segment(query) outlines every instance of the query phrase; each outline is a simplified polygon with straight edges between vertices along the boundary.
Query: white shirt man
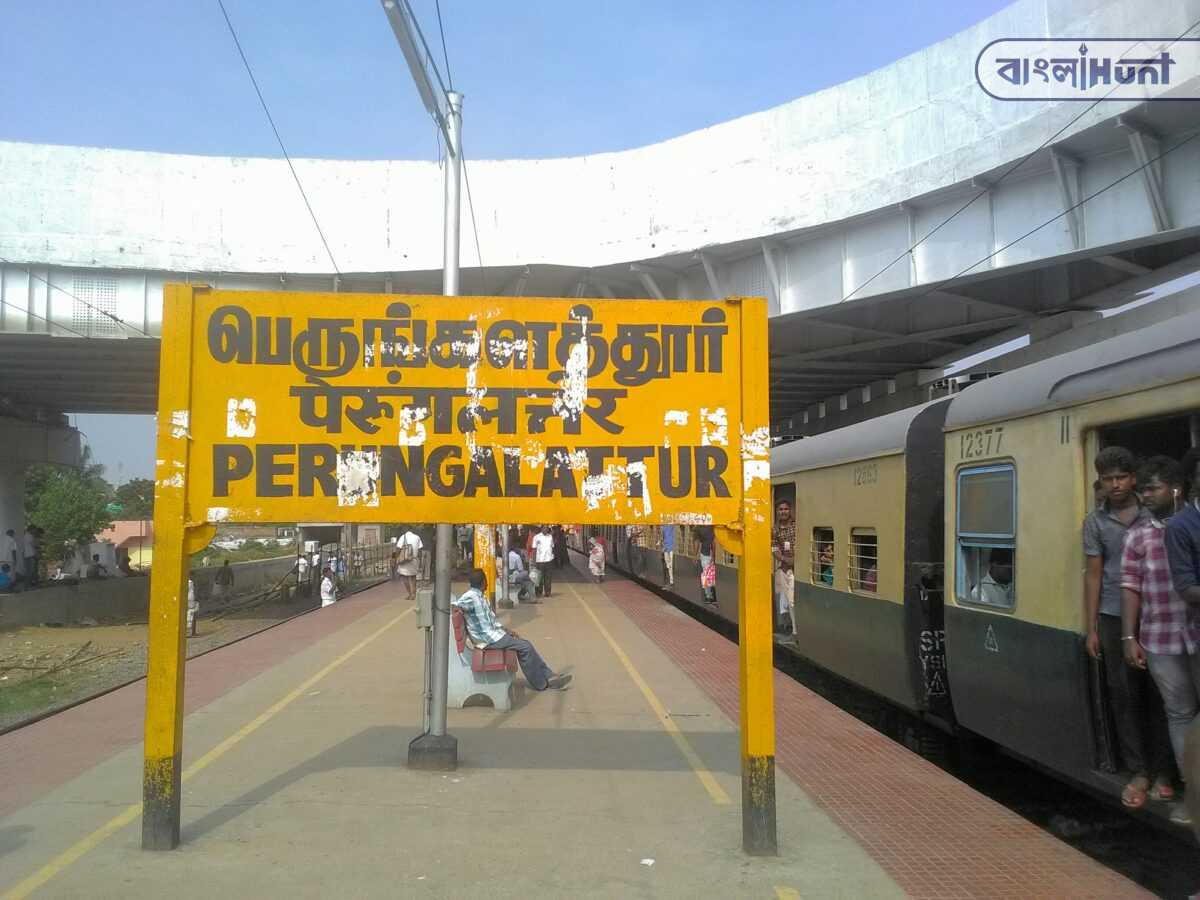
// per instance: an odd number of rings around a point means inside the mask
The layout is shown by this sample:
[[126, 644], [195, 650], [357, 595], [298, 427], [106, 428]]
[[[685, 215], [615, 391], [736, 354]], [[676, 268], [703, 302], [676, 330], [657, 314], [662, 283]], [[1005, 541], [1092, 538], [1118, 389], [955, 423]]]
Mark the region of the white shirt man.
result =
[[396, 573], [406, 592], [407, 599], [414, 602], [416, 598], [416, 580], [420, 571], [421, 561], [420, 556], [423, 544], [419, 536], [411, 530], [407, 530], [397, 539], [396, 548], [399, 560], [396, 569]]
[[310, 566], [307, 556], [301, 555], [298, 559], [297, 563], [299, 580], [302, 582], [306, 580]]
[[420, 552], [423, 548], [423, 543], [420, 537], [411, 530], [407, 530], [397, 539], [396, 548], [401, 561], [398, 565], [399, 574], [410, 577], [415, 577], [419, 574], [420, 566]]
[[536, 591], [539, 596], [550, 596], [552, 585], [551, 564], [554, 559], [554, 542], [553, 537], [548, 528], [544, 528], [532, 537], [532, 549], [537, 570]]
[[327, 571], [321, 580], [320, 589], [320, 594], [322, 602], [322, 608], [331, 605], [337, 601], [335, 584], [331, 575]]
[[551, 534], [544, 530], [534, 536], [533, 541], [534, 560], [539, 566], [553, 562], [554, 556], [554, 547], [553, 538]]

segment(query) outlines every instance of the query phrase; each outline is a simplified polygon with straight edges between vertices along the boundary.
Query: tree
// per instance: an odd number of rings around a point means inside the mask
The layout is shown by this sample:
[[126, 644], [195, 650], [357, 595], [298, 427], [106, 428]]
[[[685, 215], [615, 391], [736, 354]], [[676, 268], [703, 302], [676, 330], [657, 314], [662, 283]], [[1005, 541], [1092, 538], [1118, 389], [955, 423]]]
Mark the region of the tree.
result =
[[26, 508], [29, 522], [44, 530], [44, 544], [48, 558], [64, 559], [77, 544], [91, 542], [95, 535], [112, 524], [112, 519], [106, 509], [109, 498], [109, 489], [106, 483], [93, 473], [86, 470], [60, 469], [48, 466], [39, 466], [27, 478]]
[[119, 513], [121, 519], [149, 519], [153, 517], [154, 495], [155, 484], [153, 480], [144, 478], [137, 478], [130, 480], [116, 488], [114, 499], [116, 503], [120, 504], [125, 508]]

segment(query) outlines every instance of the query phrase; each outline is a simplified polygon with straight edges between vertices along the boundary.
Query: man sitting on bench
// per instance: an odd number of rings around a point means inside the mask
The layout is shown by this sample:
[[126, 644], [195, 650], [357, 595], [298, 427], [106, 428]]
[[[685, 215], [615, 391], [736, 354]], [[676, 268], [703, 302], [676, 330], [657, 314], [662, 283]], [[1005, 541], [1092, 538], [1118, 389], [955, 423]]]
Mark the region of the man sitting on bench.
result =
[[488, 581], [482, 570], [475, 568], [468, 575], [469, 588], [460, 596], [452, 600], [452, 604], [464, 612], [468, 635], [473, 643], [480, 648], [515, 651], [527, 683], [535, 691], [565, 689], [572, 679], [571, 674], [559, 675], [554, 674], [530, 642], [522, 638], [514, 631], [505, 629], [498, 621], [484, 594]]

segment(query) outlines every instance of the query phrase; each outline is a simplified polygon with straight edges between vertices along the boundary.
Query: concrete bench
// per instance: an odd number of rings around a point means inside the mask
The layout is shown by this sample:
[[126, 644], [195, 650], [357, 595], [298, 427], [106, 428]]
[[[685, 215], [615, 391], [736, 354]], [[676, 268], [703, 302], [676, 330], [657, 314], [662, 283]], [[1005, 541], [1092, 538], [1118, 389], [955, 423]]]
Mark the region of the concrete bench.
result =
[[448, 704], [458, 708], [464, 708], [470, 705], [481, 705], [478, 701], [486, 699], [498, 710], [509, 710], [512, 706], [512, 692], [518, 661], [517, 652], [510, 650], [489, 649], [473, 646], [467, 634], [465, 616], [461, 610], [452, 610], [452, 626], [450, 636], [450, 653], [448, 677]]

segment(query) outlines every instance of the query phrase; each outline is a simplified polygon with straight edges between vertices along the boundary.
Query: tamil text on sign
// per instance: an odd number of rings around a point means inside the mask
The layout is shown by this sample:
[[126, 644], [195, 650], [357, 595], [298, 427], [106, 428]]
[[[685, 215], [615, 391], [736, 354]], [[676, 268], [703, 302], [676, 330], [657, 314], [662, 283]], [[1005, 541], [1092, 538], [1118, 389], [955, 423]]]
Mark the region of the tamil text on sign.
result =
[[760, 305], [737, 301], [637, 301], [242, 292], [176, 287], [166, 313], [190, 316], [190, 404], [171, 412], [171, 427], [188, 436], [187, 519], [190, 523], [257, 520], [540, 522], [739, 522], [745, 479], [766, 478], [767, 429], [742, 434], [740, 332], [744, 311]]

